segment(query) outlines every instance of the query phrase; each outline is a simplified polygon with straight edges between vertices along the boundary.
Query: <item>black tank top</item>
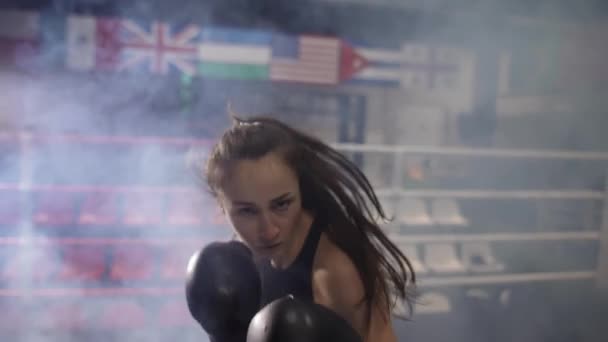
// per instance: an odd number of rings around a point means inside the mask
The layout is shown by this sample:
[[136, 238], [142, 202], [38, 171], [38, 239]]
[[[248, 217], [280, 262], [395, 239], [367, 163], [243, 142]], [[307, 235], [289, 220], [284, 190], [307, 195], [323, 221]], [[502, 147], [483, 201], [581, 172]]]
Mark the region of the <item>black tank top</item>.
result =
[[278, 269], [272, 266], [269, 260], [263, 260], [258, 266], [262, 282], [261, 305], [262, 307], [275, 300], [292, 294], [295, 298], [312, 301], [313, 300], [312, 281], [312, 268], [317, 248], [323, 228], [323, 222], [317, 214], [312, 224], [303, 246], [300, 252], [292, 264], [287, 269]]

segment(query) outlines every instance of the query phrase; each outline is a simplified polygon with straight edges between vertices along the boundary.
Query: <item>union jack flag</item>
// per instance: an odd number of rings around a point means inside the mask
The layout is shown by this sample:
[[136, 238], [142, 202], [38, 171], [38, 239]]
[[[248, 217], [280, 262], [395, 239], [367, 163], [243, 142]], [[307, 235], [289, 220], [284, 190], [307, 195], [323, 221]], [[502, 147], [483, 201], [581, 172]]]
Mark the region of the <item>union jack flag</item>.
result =
[[200, 38], [200, 27], [196, 25], [189, 25], [181, 29], [177, 29], [169, 24], [155, 21], [150, 25], [148, 29], [132, 20], [122, 20], [121, 39], [121, 58], [119, 70], [132, 69], [145, 65], [149, 68], [150, 72], [160, 74], [166, 74], [173, 68], [187, 75], [194, 75], [196, 71], [196, 64], [198, 49], [198, 42]]

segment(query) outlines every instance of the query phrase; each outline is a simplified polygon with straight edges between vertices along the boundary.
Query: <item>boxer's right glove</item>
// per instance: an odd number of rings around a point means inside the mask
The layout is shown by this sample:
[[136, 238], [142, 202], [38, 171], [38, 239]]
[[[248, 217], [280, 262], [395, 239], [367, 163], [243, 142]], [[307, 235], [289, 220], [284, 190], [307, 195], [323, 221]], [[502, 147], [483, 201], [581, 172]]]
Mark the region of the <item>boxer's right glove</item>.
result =
[[245, 342], [249, 323], [260, 307], [260, 294], [261, 290], [260, 277], [249, 250], [243, 243], [235, 241], [228, 242], [215, 242], [206, 246], [190, 258], [187, 269], [186, 296], [189, 310], [192, 316], [202, 327], [213, 342]]

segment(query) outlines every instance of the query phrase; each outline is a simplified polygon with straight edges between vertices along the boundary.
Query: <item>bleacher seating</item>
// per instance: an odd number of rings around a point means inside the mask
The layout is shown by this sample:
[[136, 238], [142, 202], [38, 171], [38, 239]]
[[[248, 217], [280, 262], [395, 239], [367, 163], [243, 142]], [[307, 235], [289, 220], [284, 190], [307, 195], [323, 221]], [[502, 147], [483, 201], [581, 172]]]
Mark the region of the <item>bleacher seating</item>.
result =
[[84, 225], [110, 225], [118, 222], [118, 194], [110, 192], [92, 192], [86, 194], [80, 212], [78, 223]]
[[186, 246], [179, 248], [174, 248], [172, 245], [171, 248], [167, 248], [161, 253], [160, 274], [161, 279], [166, 280], [183, 280], [185, 276], [187, 262], [192, 254], [194, 253], [194, 249], [190, 248], [186, 248]]
[[410, 198], [405, 198], [400, 200], [398, 205], [397, 216], [398, 221], [406, 225], [415, 226], [429, 226], [433, 224], [431, 217], [429, 216], [426, 202], [420, 199]]
[[105, 248], [102, 246], [84, 246], [75, 245], [63, 247], [62, 263], [57, 276], [61, 281], [98, 281], [102, 279], [106, 269]]
[[197, 226], [203, 224], [203, 208], [201, 196], [193, 193], [187, 192], [189, 193], [172, 193], [168, 194], [167, 203], [167, 210], [166, 223], [172, 226]]
[[129, 193], [124, 195], [124, 215], [122, 219], [123, 224], [130, 226], [159, 225], [163, 220], [163, 198], [162, 194], [137, 192], [139, 193]]
[[486, 242], [464, 242], [461, 247], [461, 254], [466, 268], [471, 271], [476, 272], [498, 272], [504, 270], [504, 265], [497, 261], [493, 253], [490, 245]]
[[65, 225], [69, 225], [75, 222], [75, 214], [76, 200], [73, 193], [65, 192], [44, 192], [36, 195], [36, 206], [33, 215], [34, 222], [39, 225], [54, 225], [58, 226]]
[[136, 245], [124, 245], [120, 246], [114, 246], [112, 249], [112, 255], [110, 267], [110, 279], [118, 281], [139, 280], [148, 280], [153, 276], [155, 263], [153, 260], [155, 260], [153, 252], [148, 246]]
[[436, 199], [431, 202], [431, 213], [432, 221], [439, 225], [456, 226], [465, 226], [468, 224], [468, 220], [461, 214], [459, 206], [457, 201], [453, 199], [449, 199]]
[[420, 314], [436, 314], [449, 313], [452, 309], [449, 297], [439, 292], [430, 291], [422, 294], [416, 301], [415, 309], [415, 313]]
[[465, 267], [460, 259], [459, 259], [455, 245], [451, 243], [430, 243], [425, 245], [424, 262], [425, 264], [431, 271], [439, 273], [456, 273], [465, 271]]
[[411, 263], [414, 270], [417, 274], [423, 274], [428, 272], [427, 268], [424, 265], [420, 256], [419, 248], [414, 244], [400, 244], [399, 246]]

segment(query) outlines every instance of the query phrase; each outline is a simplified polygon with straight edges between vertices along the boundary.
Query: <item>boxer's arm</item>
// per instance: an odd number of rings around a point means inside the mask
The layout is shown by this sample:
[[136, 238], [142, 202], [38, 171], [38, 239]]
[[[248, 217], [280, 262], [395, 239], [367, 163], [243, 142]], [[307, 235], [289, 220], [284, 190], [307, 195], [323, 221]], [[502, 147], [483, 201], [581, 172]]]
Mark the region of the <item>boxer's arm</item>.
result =
[[355, 266], [347, 255], [339, 251], [335, 253], [331, 253], [330, 262], [324, 262], [322, 266], [315, 270], [313, 276], [314, 301], [331, 309], [347, 320], [356, 331], [362, 336], [365, 341], [386, 342], [393, 342], [397, 341], [392, 325], [389, 312], [382, 312], [380, 307], [389, 307], [385, 305], [378, 305], [374, 303], [372, 308], [371, 320], [367, 326], [367, 307], [364, 301], [364, 287], [360, 276]]

